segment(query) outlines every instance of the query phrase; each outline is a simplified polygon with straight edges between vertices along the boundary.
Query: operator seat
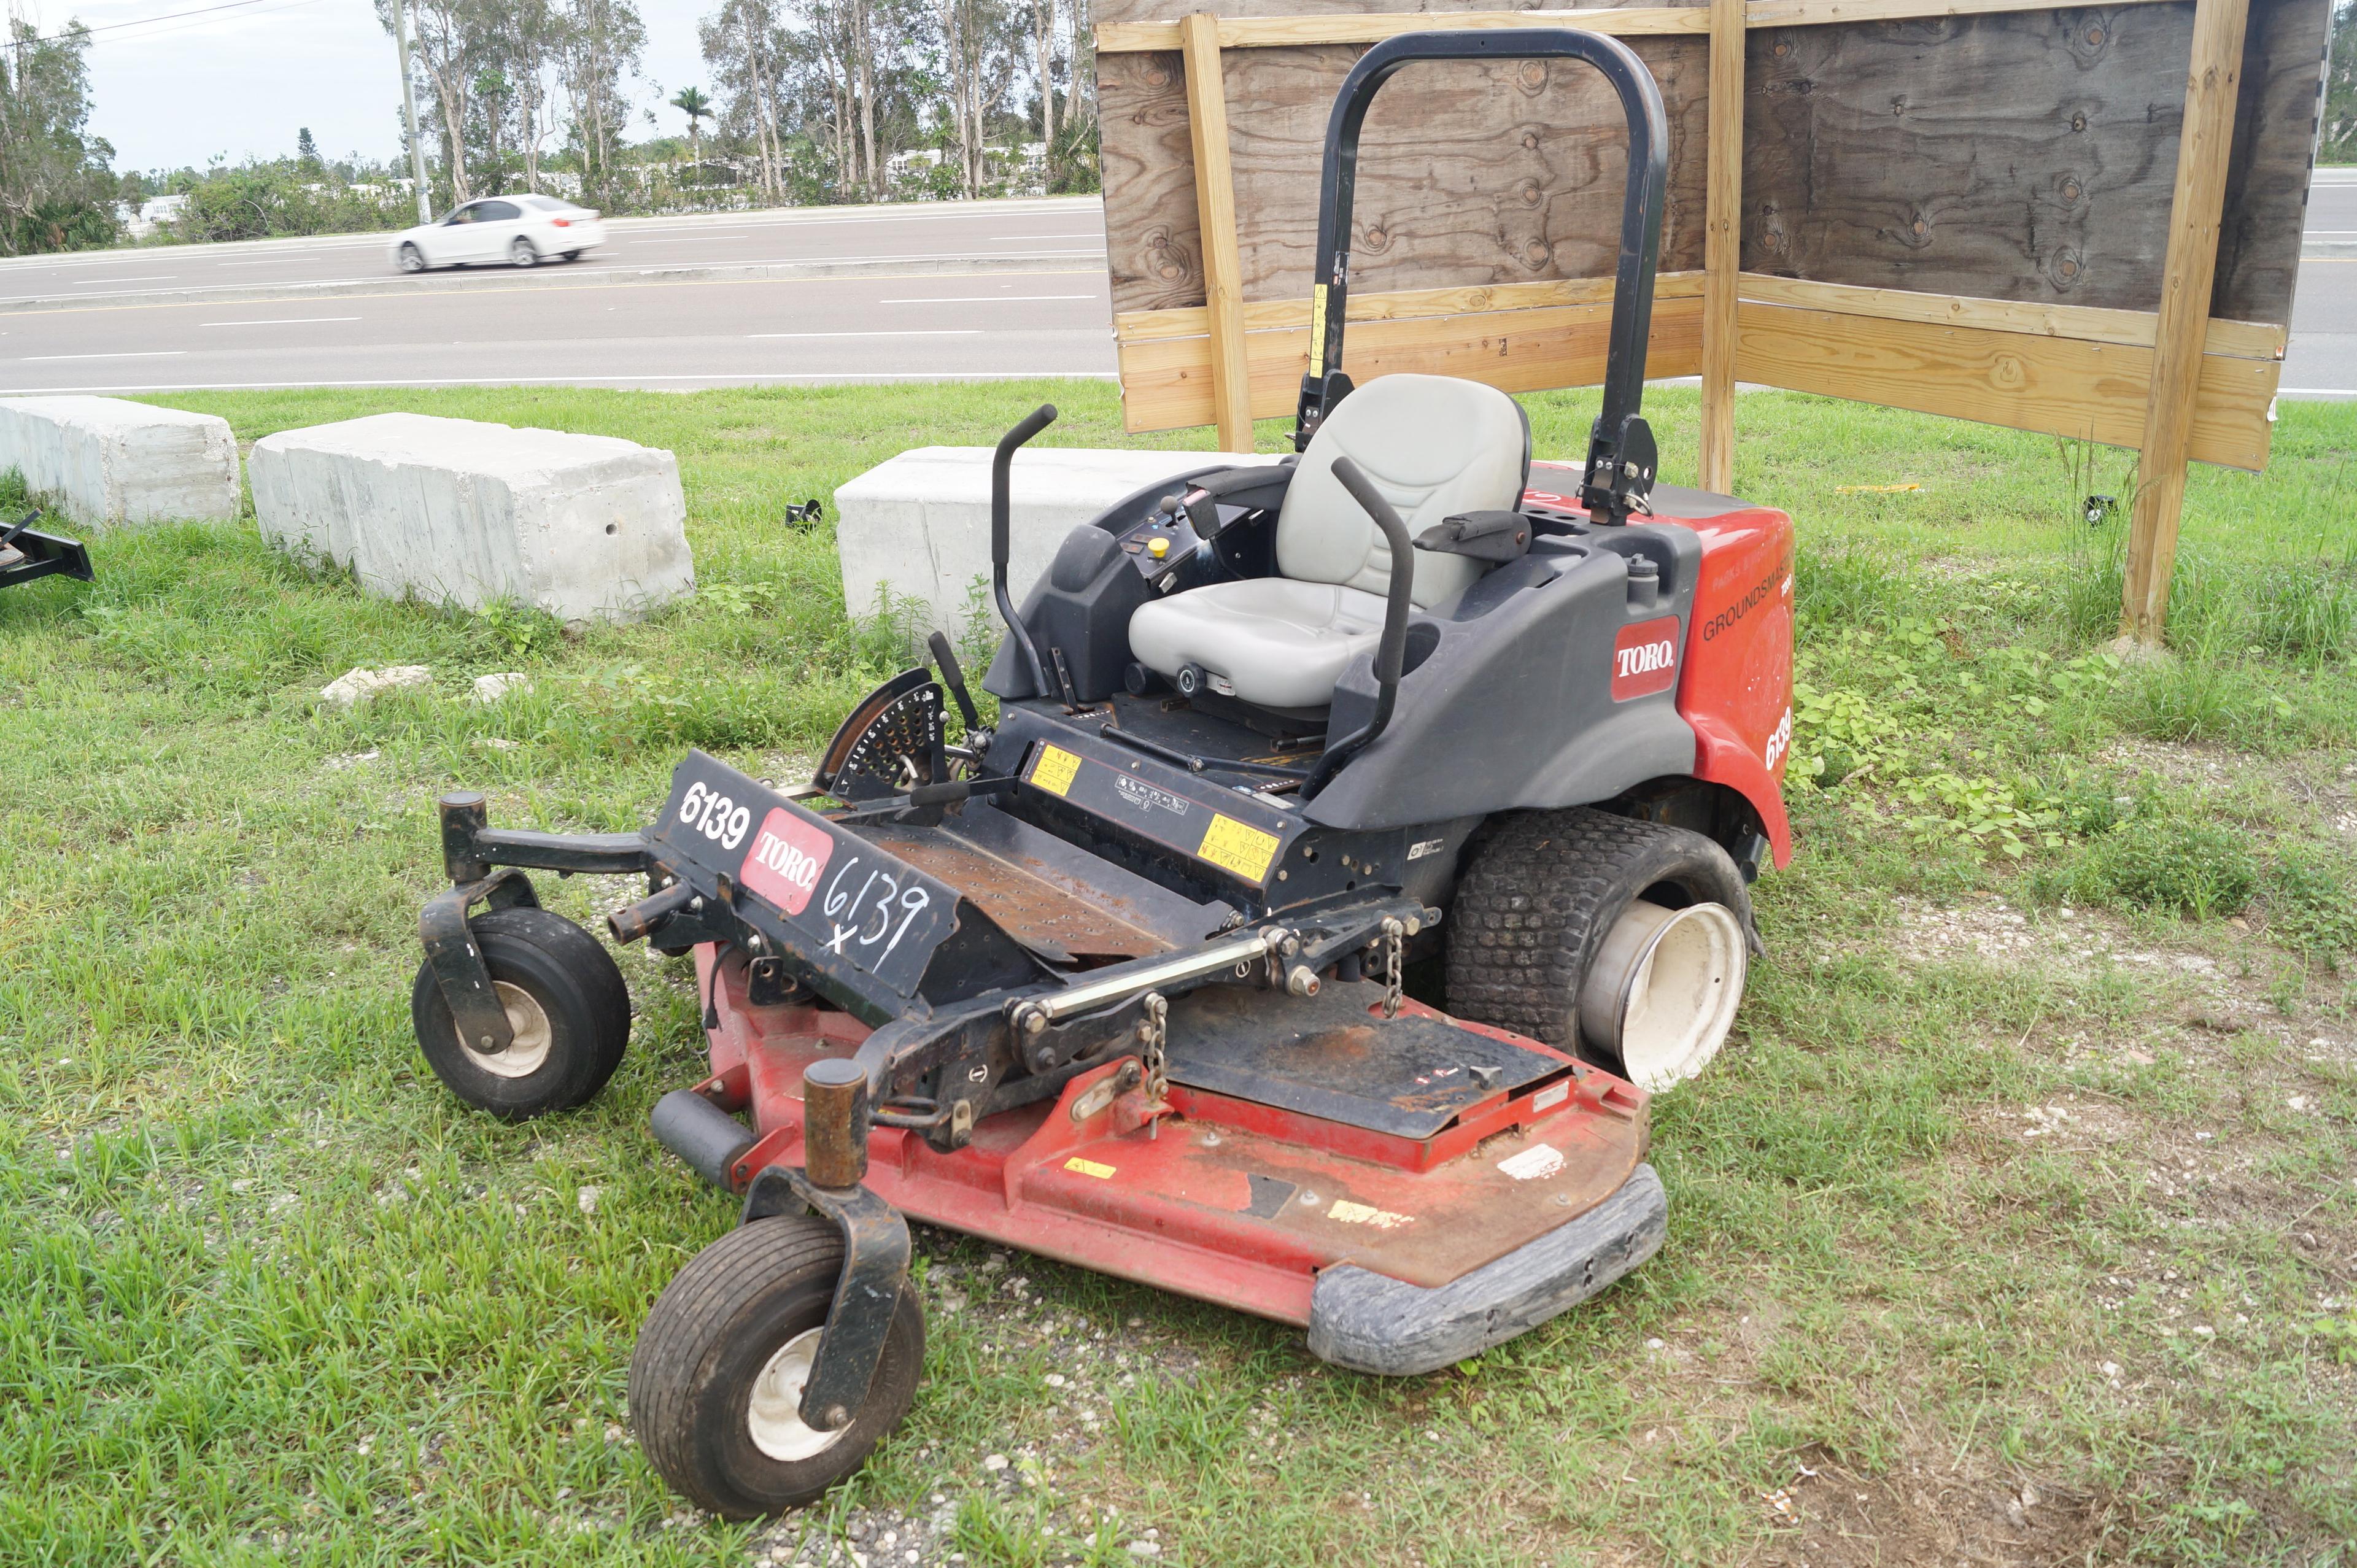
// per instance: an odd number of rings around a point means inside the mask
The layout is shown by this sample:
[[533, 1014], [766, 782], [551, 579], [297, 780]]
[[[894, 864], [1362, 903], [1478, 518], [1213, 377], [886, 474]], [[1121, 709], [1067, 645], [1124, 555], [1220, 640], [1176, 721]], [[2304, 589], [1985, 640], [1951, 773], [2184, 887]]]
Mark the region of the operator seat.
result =
[[[1168, 678], [1190, 663], [1224, 679], [1242, 701], [1271, 708], [1312, 708], [1330, 704], [1338, 678], [1356, 655], [1377, 642], [1384, 619], [1392, 559], [1383, 535], [1330, 470], [1337, 456], [1351, 456], [1399, 512], [1412, 537], [1456, 513], [1517, 508], [1526, 484], [1532, 440], [1522, 406], [1495, 387], [1455, 378], [1400, 373], [1374, 379], [1337, 403], [1318, 428], [1287, 488], [1275, 526], [1276, 576], [1212, 584], [1144, 604], [1133, 613], [1128, 633], [1134, 658]], [[1485, 564], [1455, 554], [1417, 552], [1411, 598], [1425, 609], [1452, 599], [1485, 570]]]

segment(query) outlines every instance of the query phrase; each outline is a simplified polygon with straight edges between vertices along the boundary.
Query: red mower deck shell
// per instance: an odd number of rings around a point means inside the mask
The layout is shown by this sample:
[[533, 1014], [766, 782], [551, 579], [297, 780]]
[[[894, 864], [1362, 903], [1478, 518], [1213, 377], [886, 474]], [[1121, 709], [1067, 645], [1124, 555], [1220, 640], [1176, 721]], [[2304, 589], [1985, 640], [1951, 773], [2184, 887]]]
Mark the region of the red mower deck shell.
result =
[[[1055, 1100], [997, 1114], [975, 1126], [968, 1146], [944, 1155], [911, 1132], [873, 1129], [866, 1186], [909, 1217], [1079, 1266], [1295, 1325], [1308, 1325], [1318, 1272], [1344, 1262], [1420, 1287], [1445, 1284], [1587, 1212], [1620, 1188], [1643, 1157], [1650, 1097], [1616, 1077], [1508, 1031], [1458, 1020], [1462, 1026], [1565, 1062], [1567, 1069], [1513, 1093], [1501, 1090], [1428, 1139], [1412, 1140], [1173, 1085], [1157, 1129], [1140, 1089], [1117, 1091], [1126, 1057], [1073, 1079]], [[713, 990], [714, 946], [695, 949], [699, 989], [712, 993], [720, 1023], [708, 1036], [712, 1077], [696, 1088], [729, 1112], [750, 1110], [757, 1142], [727, 1173], [738, 1191], [764, 1166], [802, 1163], [802, 1073], [812, 1061], [853, 1054], [870, 1031], [845, 1012], [811, 1006], [751, 1007], [741, 958], [726, 964]]]
[[[1792, 736], [1792, 677], [1794, 643], [1793, 528], [1788, 513], [1737, 502], [1733, 510], [1693, 520], [1674, 515], [1669, 496], [1657, 496], [1652, 520], [1632, 520], [1632, 526], [1680, 526], [1696, 532], [1704, 544], [1704, 559], [1678, 682], [1676, 706], [1697, 737], [1695, 777], [1733, 789], [1749, 800], [1763, 822], [1776, 868], [1787, 866], [1792, 854], [1790, 823], [1780, 789]], [[1534, 463], [1525, 500], [1577, 511], [1578, 471], [1558, 464]]]

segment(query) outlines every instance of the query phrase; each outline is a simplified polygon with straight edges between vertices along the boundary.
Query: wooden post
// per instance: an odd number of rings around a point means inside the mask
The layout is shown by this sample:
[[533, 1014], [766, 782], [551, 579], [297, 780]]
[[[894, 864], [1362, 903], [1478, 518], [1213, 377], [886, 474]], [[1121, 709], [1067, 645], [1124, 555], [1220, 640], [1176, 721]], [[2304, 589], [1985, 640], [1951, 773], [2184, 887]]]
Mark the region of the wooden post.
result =
[[2126, 561], [2122, 631], [2147, 647], [2159, 644], [2167, 609], [2185, 488], [2190, 435], [2204, 351], [2249, 0], [2197, 0], [2152, 370]]
[[1746, 11], [1745, 0], [1711, 0], [1708, 66], [1708, 116], [1698, 477], [1701, 489], [1727, 495], [1733, 490], [1734, 401], [1740, 231]]
[[1228, 452], [1254, 451], [1250, 379], [1244, 344], [1241, 265], [1217, 17], [1196, 12], [1182, 20], [1182, 39], [1210, 336], [1211, 381], [1220, 447]]

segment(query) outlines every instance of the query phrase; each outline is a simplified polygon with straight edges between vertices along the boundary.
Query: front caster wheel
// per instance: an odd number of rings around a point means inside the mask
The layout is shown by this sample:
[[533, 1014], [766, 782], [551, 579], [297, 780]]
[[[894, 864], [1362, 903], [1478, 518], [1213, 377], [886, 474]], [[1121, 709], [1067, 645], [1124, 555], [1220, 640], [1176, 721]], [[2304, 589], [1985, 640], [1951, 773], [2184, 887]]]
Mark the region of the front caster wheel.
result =
[[629, 1375], [629, 1412], [641, 1448], [670, 1484], [694, 1504], [731, 1520], [748, 1520], [812, 1502], [859, 1468], [877, 1444], [902, 1422], [913, 1400], [923, 1358], [923, 1319], [911, 1285], [903, 1286], [866, 1400], [845, 1427], [832, 1433], [810, 1427], [798, 1408], [845, 1258], [841, 1234], [830, 1221], [803, 1215], [757, 1219], [705, 1248], [667, 1286], [640, 1332]]
[[482, 1053], [463, 1043], [430, 963], [421, 965], [413, 988], [413, 1023], [420, 1047], [437, 1077], [466, 1103], [504, 1118], [521, 1120], [580, 1105], [595, 1096], [621, 1061], [630, 1031], [630, 1003], [625, 983], [610, 954], [583, 929], [562, 917], [532, 907], [491, 910], [468, 923], [507, 1015], [513, 1038], [507, 1051]]

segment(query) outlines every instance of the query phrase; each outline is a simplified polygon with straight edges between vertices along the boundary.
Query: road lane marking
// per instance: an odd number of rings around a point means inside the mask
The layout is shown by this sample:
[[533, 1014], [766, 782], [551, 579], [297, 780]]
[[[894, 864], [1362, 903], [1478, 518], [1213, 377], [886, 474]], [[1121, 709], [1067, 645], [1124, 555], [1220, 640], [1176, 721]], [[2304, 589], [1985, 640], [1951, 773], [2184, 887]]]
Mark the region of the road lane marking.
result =
[[102, 360], [148, 357], [172, 357], [185, 354], [186, 350], [153, 350], [78, 354], [34, 356], [25, 356], [26, 362]]
[[1008, 242], [1025, 242], [1051, 240], [1101, 239], [1101, 233], [1081, 232], [1058, 234], [992, 237], [987, 242], [998, 243]]
[[733, 239], [756, 237], [749, 233], [735, 232], [726, 233], [694, 235], [671, 239], [650, 239], [640, 240], [635, 242], [653, 244], [663, 244], [697, 242], [703, 240]]
[[1047, 295], [935, 296], [887, 298], [877, 302], [885, 305], [904, 304], [1028, 302], [1092, 300], [1101, 297], [1093, 294]]
[[835, 338], [920, 336], [980, 335], [983, 329], [907, 329], [902, 330], [796, 332], [748, 334], [748, 338], [765, 339]]
[[912, 372], [826, 371], [787, 373], [692, 373], [630, 376], [418, 378], [328, 381], [306, 380], [231, 382], [215, 381], [21, 388], [0, 388], [0, 396], [147, 393], [234, 390], [303, 390], [314, 388], [427, 388], [447, 386], [614, 385], [639, 387], [695, 381], [754, 386], [796, 382], [835, 384], [911, 381], [985, 381], [1012, 380], [1070, 379], [1117, 382], [1117, 373], [1110, 371], [1037, 369]]
[[[110, 285], [137, 281], [167, 281], [176, 278], [178, 274], [135, 274], [128, 276], [111, 276], [89, 281], [94, 284], [102, 283]], [[80, 287], [85, 285], [67, 281], [57, 286], [69, 287]]]
[[205, 328], [241, 327], [274, 325], [352, 322], [363, 319], [358, 316], [343, 316], [330, 317], [272, 318], [251, 320], [220, 321], [197, 324]]
[[[674, 277], [649, 283], [638, 279], [660, 275], [661, 268], [641, 273], [618, 269], [588, 273], [585, 275], [618, 280], [609, 282], [507, 283], [499, 286], [454, 295], [414, 288], [326, 296], [373, 300], [439, 302], [455, 297], [474, 298], [512, 294], [546, 294], [571, 291], [602, 292], [642, 288], [791, 287], [834, 284], [873, 285], [880, 283], [965, 280], [978, 274], [969, 272], [901, 274], [881, 278], [851, 274], [797, 277]], [[61, 316], [199, 308], [235, 301], [148, 299], [113, 305], [67, 304], [38, 314]], [[1003, 276], [1093, 276], [1093, 270], [1066, 266], [1004, 271], [983, 274]], [[0, 315], [30, 317], [35, 312], [8, 310], [8, 306], [51, 297], [77, 301], [103, 296], [14, 296], [0, 298]], [[235, 286], [240, 290], [302, 291], [323, 286], [316, 280]], [[264, 295], [251, 303], [301, 303], [322, 296], [295, 292]], [[393, 279], [375, 277], [329, 281], [389, 285]]]
[[[942, 263], [960, 259], [952, 253], [928, 252], [904, 255], [843, 257], [823, 255], [751, 260], [723, 260], [635, 269], [635, 276], [654, 276], [692, 269], [724, 269], [761, 266], [813, 266]], [[170, 295], [209, 293], [220, 290], [309, 290], [390, 281], [384, 274], [316, 280], [296, 280], [252, 285], [207, 284], [170, 291], [128, 290], [113, 291], [132, 295]], [[1045, 260], [1070, 257], [1103, 257], [1102, 246], [1086, 250], [1069, 249], [992, 253], [990, 260]], [[35, 294], [0, 297], [0, 308], [54, 300], [77, 300], [106, 297], [104, 294]], [[802, 283], [837, 280], [823, 277], [770, 278], [723, 277], [682, 282], [742, 283], [761, 282]], [[500, 272], [482, 275], [494, 277], [512, 275], [514, 269], [503, 267]], [[111, 284], [133, 280], [109, 278], [91, 281]], [[469, 286], [452, 279], [449, 286], [454, 290]], [[615, 269], [609, 275], [631, 275], [626, 269]], [[904, 278], [860, 280], [874, 282], [908, 281]], [[550, 287], [582, 286], [552, 284]]]

